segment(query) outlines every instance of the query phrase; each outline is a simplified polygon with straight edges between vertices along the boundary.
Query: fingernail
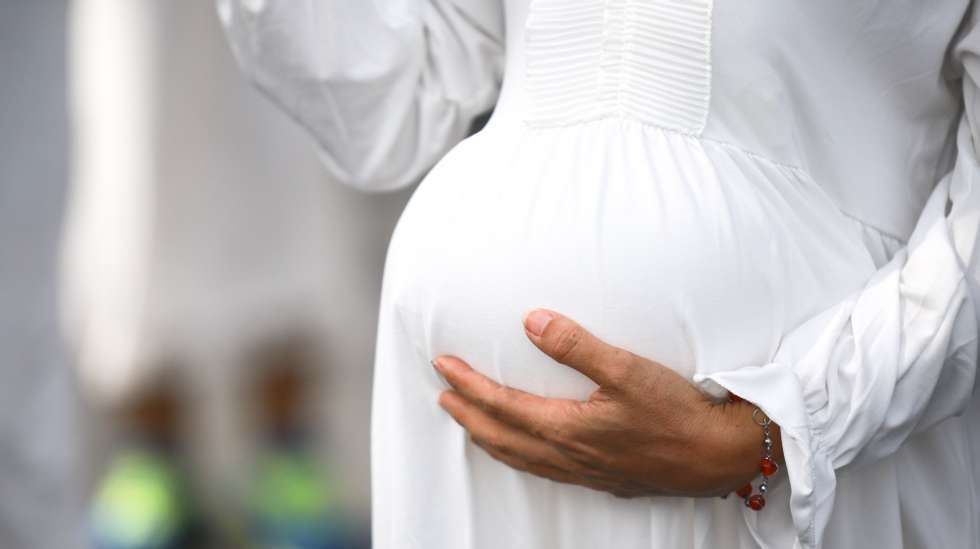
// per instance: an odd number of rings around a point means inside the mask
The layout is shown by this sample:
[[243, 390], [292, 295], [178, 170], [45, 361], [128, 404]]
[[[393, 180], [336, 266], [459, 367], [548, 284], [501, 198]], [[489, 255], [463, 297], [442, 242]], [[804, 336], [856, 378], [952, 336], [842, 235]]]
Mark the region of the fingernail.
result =
[[542, 309], [535, 309], [525, 315], [524, 322], [526, 329], [532, 334], [536, 336], [541, 336], [547, 325], [555, 318], [555, 314]]
[[438, 359], [430, 359], [430, 364], [437, 372], [441, 374], [443, 373], [443, 369], [441, 364], [436, 360]]

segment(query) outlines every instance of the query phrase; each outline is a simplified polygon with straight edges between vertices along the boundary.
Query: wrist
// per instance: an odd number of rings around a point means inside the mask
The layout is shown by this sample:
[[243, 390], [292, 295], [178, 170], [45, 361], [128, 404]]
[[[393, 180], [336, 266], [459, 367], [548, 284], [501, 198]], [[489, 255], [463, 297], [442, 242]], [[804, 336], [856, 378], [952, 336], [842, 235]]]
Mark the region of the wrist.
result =
[[[750, 482], [760, 475], [760, 462], [765, 454], [764, 438], [766, 432], [753, 416], [756, 406], [748, 402], [738, 401], [711, 405], [705, 434], [706, 446], [702, 452], [713, 471], [713, 476], [718, 479], [719, 494], [726, 494], [734, 491]], [[782, 447], [779, 426], [773, 422], [767, 427], [772, 444], [770, 458], [782, 467], [783, 461]]]

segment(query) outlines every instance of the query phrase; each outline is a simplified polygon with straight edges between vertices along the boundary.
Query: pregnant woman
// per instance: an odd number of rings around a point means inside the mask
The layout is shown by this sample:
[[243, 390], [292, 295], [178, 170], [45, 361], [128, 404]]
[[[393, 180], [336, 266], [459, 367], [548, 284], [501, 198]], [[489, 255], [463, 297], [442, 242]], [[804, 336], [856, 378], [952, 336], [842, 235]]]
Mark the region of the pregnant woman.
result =
[[[425, 174], [393, 234], [387, 261], [377, 344], [373, 422], [374, 542], [379, 548], [502, 549], [833, 547], [974, 548], [980, 543], [980, 413], [973, 393], [977, 364], [980, 90], [980, 28], [969, 0], [821, 0], [219, 0], [219, 11], [240, 62], [264, 91], [309, 130], [334, 177], [371, 192], [407, 186]], [[485, 128], [463, 141], [475, 117], [493, 108]]]

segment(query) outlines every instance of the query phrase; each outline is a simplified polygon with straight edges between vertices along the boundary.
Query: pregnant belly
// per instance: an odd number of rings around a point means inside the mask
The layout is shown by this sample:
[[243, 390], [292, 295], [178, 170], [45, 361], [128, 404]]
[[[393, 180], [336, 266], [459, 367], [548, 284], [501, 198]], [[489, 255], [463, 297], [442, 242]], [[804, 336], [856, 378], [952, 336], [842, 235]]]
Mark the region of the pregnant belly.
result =
[[826, 196], [799, 172], [722, 146], [647, 127], [609, 120], [564, 129], [486, 131], [462, 143], [433, 170], [410, 201], [392, 239], [386, 272], [387, 303], [422, 357], [453, 353], [503, 383], [550, 396], [584, 398], [595, 386], [574, 370], [558, 366], [526, 341], [520, 321], [524, 312], [535, 307], [551, 308], [576, 320], [604, 340], [660, 362], [689, 378], [696, 372], [712, 372], [767, 362], [783, 333], [860, 286], [875, 269], [859, 238]]

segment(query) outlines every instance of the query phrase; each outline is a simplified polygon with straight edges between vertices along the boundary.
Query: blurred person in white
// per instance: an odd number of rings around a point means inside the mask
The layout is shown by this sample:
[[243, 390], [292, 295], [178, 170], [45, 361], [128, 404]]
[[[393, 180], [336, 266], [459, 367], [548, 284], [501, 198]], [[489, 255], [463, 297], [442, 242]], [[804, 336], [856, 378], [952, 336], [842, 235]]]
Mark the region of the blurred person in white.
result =
[[[87, 398], [104, 421], [92, 427], [92, 440], [116, 442], [91, 448], [98, 473], [93, 490], [92, 535], [98, 544], [132, 548], [142, 543], [177, 544], [194, 523], [195, 498], [220, 512], [243, 506], [267, 539], [274, 520], [314, 516], [323, 506], [344, 504], [354, 517], [367, 514], [367, 408], [374, 323], [384, 245], [404, 198], [373, 199], [323, 182], [323, 170], [303, 136], [264, 103], [236, 70], [212, 5], [191, 0], [76, 0], [72, 7], [70, 35], [74, 169], [64, 247], [64, 318]], [[312, 408], [322, 440], [318, 454], [327, 455], [345, 479], [342, 487], [316, 487], [310, 458], [296, 459], [300, 408]], [[263, 440], [254, 454], [243, 416], [258, 416]], [[298, 484], [297, 479], [308, 479], [290, 501], [304, 508], [291, 511], [277, 492]], [[251, 468], [256, 470], [246, 489], [228, 488]], [[295, 545], [320, 548], [323, 539]], [[286, 545], [282, 537], [262, 543]], [[179, 458], [190, 449], [190, 464]], [[246, 504], [227, 500], [247, 496]]]
[[[429, 170], [400, 219], [388, 251], [377, 344], [373, 409], [373, 537], [376, 548], [598, 548], [977, 547], [980, 542], [980, 416], [975, 395], [980, 227], [980, 79], [980, 11], [970, 0], [872, 2], [717, 0], [219, 0], [217, 4], [239, 62], [269, 96], [309, 130], [336, 179], [368, 191], [400, 188]], [[472, 118], [497, 104], [483, 131], [460, 143]]]
[[75, 391], [58, 328], [56, 300], [58, 247], [67, 179], [68, 122], [65, 89], [65, 43], [66, 1], [14, 0], [0, 3], [0, 97], [0, 547], [7, 549], [70, 549], [78, 547], [78, 483], [74, 481], [77, 452]]

